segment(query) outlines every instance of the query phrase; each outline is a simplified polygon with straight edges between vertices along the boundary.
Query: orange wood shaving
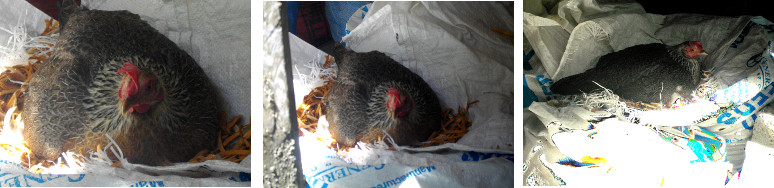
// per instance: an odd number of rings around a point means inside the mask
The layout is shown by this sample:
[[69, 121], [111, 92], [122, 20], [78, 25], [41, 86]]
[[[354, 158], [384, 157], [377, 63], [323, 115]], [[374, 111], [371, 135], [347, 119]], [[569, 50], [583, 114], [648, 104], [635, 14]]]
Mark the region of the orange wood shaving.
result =
[[323, 66], [325, 68], [329, 68], [331, 64], [332, 63], [334, 58], [332, 56], [326, 55], [325, 58], [326, 60]]
[[494, 27], [492, 27], [490, 28], [494, 31], [510, 37], [514, 37], [515, 36], [511, 33], [501, 29]]
[[221, 129], [218, 134], [218, 144], [214, 151], [206, 150], [202, 150], [191, 159], [188, 161], [191, 163], [196, 163], [203, 162], [207, 160], [225, 160], [239, 163], [251, 153], [250, 140], [250, 123], [242, 125], [238, 123], [242, 116], [243, 115], [238, 115], [227, 122], [225, 118], [225, 113], [221, 113], [220, 122], [220, 127]]
[[478, 100], [474, 100], [476, 101], [469, 102], [464, 109], [459, 107], [456, 114], [449, 114], [452, 110], [451, 108], [447, 109], [443, 114], [444, 123], [439, 131], [432, 133], [427, 143], [422, 144], [421, 146], [424, 147], [441, 145], [447, 143], [455, 143], [468, 132], [470, 131], [466, 129], [472, 125], [472, 121], [467, 119], [467, 113], [470, 105], [474, 104], [478, 102]]
[[120, 161], [118, 161], [116, 162], [112, 164], [111, 163], [111, 167], [118, 167], [122, 165], [122, 162]]
[[[316, 87], [308, 94], [304, 96], [302, 105], [297, 109], [296, 113], [299, 126], [299, 129], [304, 129], [312, 133], [316, 132], [317, 124], [318, 121], [321, 116], [325, 115], [326, 109], [323, 99], [328, 93], [334, 82], [330, 79], [325, 82], [323, 86]], [[299, 131], [299, 136], [303, 136], [303, 132]]]

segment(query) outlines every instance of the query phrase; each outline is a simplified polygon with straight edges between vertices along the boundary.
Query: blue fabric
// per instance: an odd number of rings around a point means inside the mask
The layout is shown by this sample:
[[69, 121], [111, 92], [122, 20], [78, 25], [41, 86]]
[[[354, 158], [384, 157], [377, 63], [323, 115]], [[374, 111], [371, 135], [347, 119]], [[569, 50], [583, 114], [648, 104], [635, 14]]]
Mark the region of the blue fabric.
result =
[[524, 92], [523, 101], [524, 101], [523, 106], [524, 104], [523, 108], [526, 108], [530, 106], [532, 102], [537, 101], [537, 96], [530, 90], [526, 81], [526, 77], [523, 75], [524, 80], [523, 81], [523, 94]]
[[523, 63], [524, 67], [523, 70], [525, 71], [532, 70], [532, 68], [530, 64], [529, 65], [529, 61], [535, 54], [534, 50], [530, 50], [529, 52], [523, 55]]
[[289, 27], [290, 33], [295, 34], [296, 34], [297, 24], [297, 22], [299, 14], [300, 2], [296, 1], [287, 1], [286, 4], [288, 7], [287, 16], [289, 23]]
[[345, 30], [346, 24], [349, 19], [355, 11], [356, 11], [361, 7], [371, 2], [368, 1], [353, 1], [349, 2], [345, 1], [338, 1], [336, 2], [326, 2], [326, 16], [328, 20], [330, 27], [332, 38], [337, 42], [341, 42], [341, 38], [347, 34]]

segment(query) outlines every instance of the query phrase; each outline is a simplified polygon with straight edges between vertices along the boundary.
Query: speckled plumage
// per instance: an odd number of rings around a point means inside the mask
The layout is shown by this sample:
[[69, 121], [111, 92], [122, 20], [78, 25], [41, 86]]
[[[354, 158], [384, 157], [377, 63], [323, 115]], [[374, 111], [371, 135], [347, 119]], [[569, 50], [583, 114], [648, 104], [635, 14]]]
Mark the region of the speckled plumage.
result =
[[[42, 64], [30, 82], [23, 108], [24, 136], [34, 154], [41, 158], [53, 160], [61, 153], [67, 150], [85, 153], [107, 144], [106, 133], [116, 140], [124, 155], [130, 162], [153, 165], [162, 165], [188, 160], [203, 149], [213, 149], [217, 141], [217, 115], [220, 110], [215, 98], [215, 90], [203, 71], [189, 55], [135, 14], [125, 11], [107, 11], [76, 9], [68, 16], [51, 58]], [[140, 70], [156, 75], [165, 97], [145, 113], [126, 113], [117, 95], [123, 75], [116, 73], [125, 62], [133, 62]]]
[[[364, 53], [356, 53], [337, 44], [334, 54], [339, 70], [335, 82], [326, 98], [328, 111], [326, 117], [329, 122], [332, 136], [340, 145], [353, 146], [357, 141], [372, 142], [384, 136], [385, 131], [399, 145], [409, 145], [426, 140], [432, 132], [440, 129], [442, 117], [440, 103], [435, 93], [425, 81], [419, 76], [382, 53], [375, 51]], [[386, 92], [392, 87], [407, 95], [413, 103], [413, 107], [406, 116], [395, 118], [388, 112]]]

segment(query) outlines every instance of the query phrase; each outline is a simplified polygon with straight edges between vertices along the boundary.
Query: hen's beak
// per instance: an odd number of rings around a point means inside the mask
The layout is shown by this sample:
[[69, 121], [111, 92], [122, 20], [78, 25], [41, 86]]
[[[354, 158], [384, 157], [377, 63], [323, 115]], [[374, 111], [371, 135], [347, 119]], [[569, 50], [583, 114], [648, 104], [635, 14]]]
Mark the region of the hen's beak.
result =
[[699, 52], [698, 55], [707, 55], [709, 54], [705, 51], [703, 50]]

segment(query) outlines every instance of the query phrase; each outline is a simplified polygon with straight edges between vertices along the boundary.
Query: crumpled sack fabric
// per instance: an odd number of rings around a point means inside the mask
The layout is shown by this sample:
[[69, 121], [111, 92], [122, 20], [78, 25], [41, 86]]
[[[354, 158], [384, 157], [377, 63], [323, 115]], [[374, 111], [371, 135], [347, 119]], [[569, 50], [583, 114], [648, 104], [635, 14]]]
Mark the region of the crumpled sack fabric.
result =
[[[570, 128], [557, 132], [551, 132], [551, 126], [557, 124], [574, 124], [598, 127], [605, 122], [612, 121], [621, 126], [634, 125], [651, 128], [638, 130], [657, 134], [648, 137], [662, 138], [662, 142], [673, 143], [662, 147], [681, 148], [682, 152], [696, 155], [696, 159], [665, 159], [682, 166], [670, 166], [687, 168], [704, 163], [705, 167], [728, 174], [719, 182], [727, 184], [733, 179], [737, 180], [743, 164], [750, 165], [745, 160], [745, 147], [755, 133], [752, 129], [760, 117], [758, 112], [771, 101], [771, 72], [769, 68], [772, 61], [771, 42], [774, 37], [774, 24], [762, 17], [748, 16], [728, 17], [688, 14], [658, 15], [645, 13], [639, 4], [633, 1], [606, 2], [590, 0], [568, 0], [558, 4], [558, 20], [524, 13], [524, 34], [539, 61], [529, 61], [539, 71], [525, 71], [525, 81], [540, 102], [534, 102], [524, 113], [525, 131], [525, 168], [524, 175], [525, 185], [555, 185], [560, 184], [577, 185], [566, 180], [580, 177], [562, 177], [559, 169], [547, 167], [561, 162], [565, 148], [557, 148], [553, 139], [561, 132], [589, 131], [594, 129]], [[556, 108], [546, 102], [553, 99], [549, 88], [552, 81], [583, 72], [593, 67], [600, 56], [636, 45], [656, 42], [672, 45], [688, 40], [701, 41], [704, 48], [710, 55], [700, 60], [705, 71], [709, 71], [709, 76], [695, 92], [696, 102], [676, 109], [645, 111], [618, 105], [619, 109], [611, 109], [607, 112], [581, 113], [575, 111], [589, 111], [576, 106], [559, 107], [553, 111], [540, 109]], [[664, 181], [652, 181], [650, 185], [680, 185], [700, 179], [684, 178], [677, 180], [668, 173], [658, 172], [647, 176], [662, 177]], [[529, 119], [536, 116], [550, 121], [537, 122]], [[573, 160], [582, 161], [582, 156], [568, 156]], [[608, 176], [600, 174], [584, 178], [599, 178]], [[583, 115], [565, 116], [566, 111]], [[725, 170], [724, 162], [733, 165]], [[618, 130], [616, 134], [625, 134], [629, 132]], [[604, 121], [598, 117], [613, 117]], [[618, 141], [629, 143], [628, 139]], [[693, 108], [702, 110], [684, 110]], [[718, 146], [717, 140], [723, 140]], [[592, 182], [580, 180], [574, 182]]]
[[744, 161], [745, 165], [741, 174], [730, 178], [733, 180], [726, 185], [733, 186], [746, 187], [764, 185], [770, 181], [770, 176], [768, 176], [770, 169], [774, 168], [774, 108], [770, 107], [772, 105], [768, 105], [757, 113], [758, 119], [754, 122], [752, 138], [746, 145], [744, 150], [745, 156]]

